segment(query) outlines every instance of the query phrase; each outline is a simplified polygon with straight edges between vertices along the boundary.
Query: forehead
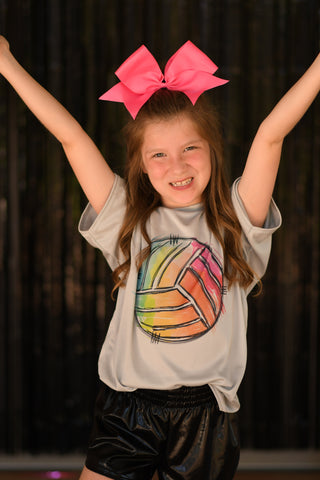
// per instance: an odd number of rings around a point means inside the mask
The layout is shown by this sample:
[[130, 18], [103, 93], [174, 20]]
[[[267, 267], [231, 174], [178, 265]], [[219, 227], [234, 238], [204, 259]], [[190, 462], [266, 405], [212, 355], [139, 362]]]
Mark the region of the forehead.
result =
[[144, 129], [142, 149], [152, 146], [155, 142], [161, 144], [170, 144], [182, 141], [195, 140], [201, 137], [194, 121], [188, 115], [178, 115], [165, 120], [159, 120], [149, 121], [146, 125]]

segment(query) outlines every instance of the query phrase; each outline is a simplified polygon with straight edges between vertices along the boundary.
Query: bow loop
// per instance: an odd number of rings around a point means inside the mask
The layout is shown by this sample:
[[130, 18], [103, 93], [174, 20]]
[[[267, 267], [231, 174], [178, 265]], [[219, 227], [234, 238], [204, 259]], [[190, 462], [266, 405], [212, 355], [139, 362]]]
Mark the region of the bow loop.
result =
[[163, 75], [159, 66], [155, 59], [146, 47], [143, 45], [130, 56], [115, 72], [120, 82], [110, 89], [99, 98], [102, 100], [107, 100], [119, 102], [123, 102], [134, 119], [140, 109], [153, 93], [162, 88], [184, 92], [194, 105], [198, 98], [204, 91], [227, 83], [228, 81], [214, 76], [213, 74], [218, 68], [206, 55], [191, 42], [187, 41], [168, 61]]
[[168, 61], [165, 67], [165, 74], [167, 77], [180, 75], [179, 74], [182, 70], [200, 71], [205, 72], [211, 74], [213, 74], [218, 68], [210, 58], [206, 55], [190, 41], [187, 41]]
[[153, 56], [146, 47], [143, 45], [135, 52], [119, 67], [115, 73], [121, 82], [134, 93], [141, 94], [145, 93], [148, 90], [159, 89], [164, 77], [158, 64]]

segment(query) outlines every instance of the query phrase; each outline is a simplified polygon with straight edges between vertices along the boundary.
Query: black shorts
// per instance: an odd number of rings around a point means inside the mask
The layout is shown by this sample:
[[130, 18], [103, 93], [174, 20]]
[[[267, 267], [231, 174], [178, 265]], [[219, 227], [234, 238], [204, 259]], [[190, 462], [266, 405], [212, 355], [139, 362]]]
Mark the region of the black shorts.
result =
[[216, 400], [209, 386], [195, 387], [184, 387], [172, 391], [150, 390], [137, 390], [133, 392], [117, 392], [103, 385], [96, 402], [93, 430], [87, 454], [86, 465], [88, 469], [116, 480], [151, 480], [157, 469], [160, 480], [231, 480], [234, 476], [239, 460], [238, 417], [236, 413], [226, 413], [219, 410]]

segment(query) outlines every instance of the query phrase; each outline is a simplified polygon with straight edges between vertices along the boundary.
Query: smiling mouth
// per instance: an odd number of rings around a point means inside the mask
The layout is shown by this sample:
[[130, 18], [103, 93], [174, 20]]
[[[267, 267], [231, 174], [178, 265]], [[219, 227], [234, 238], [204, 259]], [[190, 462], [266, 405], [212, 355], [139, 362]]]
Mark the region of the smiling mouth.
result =
[[182, 181], [175, 182], [171, 182], [171, 185], [175, 187], [178, 187], [185, 186], [191, 183], [193, 179], [193, 177], [191, 177]]

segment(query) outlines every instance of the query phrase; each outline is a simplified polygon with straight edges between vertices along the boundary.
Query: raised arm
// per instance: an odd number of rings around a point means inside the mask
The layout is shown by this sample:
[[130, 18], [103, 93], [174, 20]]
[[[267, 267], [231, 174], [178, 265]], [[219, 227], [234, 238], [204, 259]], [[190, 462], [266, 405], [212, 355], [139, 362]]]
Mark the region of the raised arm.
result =
[[295, 126], [305, 113], [319, 92], [320, 86], [320, 53], [305, 73], [289, 91], [282, 98], [260, 126], [251, 147], [243, 174], [239, 184], [239, 193], [252, 223], [258, 226], [263, 226], [268, 210], [274, 186], [280, 160], [283, 141], [285, 137]]
[[61, 104], [29, 75], [16, 60], [10, 51], [8, 43], [4, 37], [0, 36], [0, 72], [9, 82], [24, 102], [39, 120], [60, 142], [84, 192], [97, 213], [101, 210], [110, 192], [114, 178], [113, 172], [94, 143], [77, 122]]

